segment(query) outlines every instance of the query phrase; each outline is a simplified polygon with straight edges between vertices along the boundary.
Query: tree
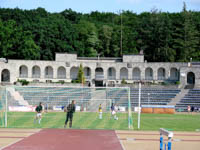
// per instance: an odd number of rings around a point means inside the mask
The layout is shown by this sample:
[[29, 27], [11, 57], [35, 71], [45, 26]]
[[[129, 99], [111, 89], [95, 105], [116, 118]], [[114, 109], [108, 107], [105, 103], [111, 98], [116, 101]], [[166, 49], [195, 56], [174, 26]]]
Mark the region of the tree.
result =
[[78, 71], [78, 82], [84, 84], [85, 83], [85, 79], [84, 72], [82, 64], [81, 63]]
[[0, 22], [0, 40], [1, 38], [0, 47], [1, 51], [0, 52], [1, 57], [16, 59], [40, 59], [40, 50], [38, 46], [35, 43], [32, 38], [32, 34], [30, 32], [24, 31], [23, 31], [21, 27], [18, 27], [15, 21], [11, 20], [10, 20], [6, 22], [1, 22], [1, 19]]
[[113, 28], [107, 25], [103, 25], [99, 32], [100, 45], [101, 49], [100, 48], [99, 52], [103, 53], [104, 56], [109, 56], [111, 52], [111, 48], [110, 50], [111, 45], [109, 44], [111, 44], [111, 40], [113, 31]]
[[174, 30], [173, 37], [174, 41], [173, 48], [176, 49], [177, 56], [176, 56], [178, 61], [184, 62], [188, 62], [189, 61], [191, 57], [195, 57], [197, 54], [198, 40], [197, 31], [194, 25], [194, 23], [192, 19], [192, 14], [186, 10], [186, 5], [184, 2], [183, 10], [180, 14], [179, 21], [176, 21], [174, 25], [175, 29]]
[[80, 56], [93, 57], [97, 56], [97, 50], [96, 48], [98, 44], [98, 40], [96, 28], [94, 24], [84, 20], [82, 20], [78, 23], [76, 27], [79, 35], [79, 39], [82, 43], [81, 46], [82, 44], [81, 51], [82, 49], [82, 54], [78, 53], [79, 55]]

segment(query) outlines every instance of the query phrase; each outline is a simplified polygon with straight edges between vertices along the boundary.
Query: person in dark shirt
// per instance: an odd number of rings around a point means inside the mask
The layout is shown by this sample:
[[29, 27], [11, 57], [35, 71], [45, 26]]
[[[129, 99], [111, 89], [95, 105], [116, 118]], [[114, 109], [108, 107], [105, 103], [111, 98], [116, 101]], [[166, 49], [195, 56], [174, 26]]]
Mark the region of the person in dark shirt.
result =
[[112, 103], [111, 108], [111, 118], [115, 117], [113, 118], [116, 120], [118, 120], [118, 118], [116, 114], [117, 108], [115, 107], [117, 106], [113, 104], [115, 103]]
[[39, 124], [41, 123], [42, 114], [43, 106], [42, 108], [42, 103], [40, 102], [38, 106], [37, 106], [35, 110], [36, 112], [36, 117], [34, 121], [35, 124], [36, 122], [37, 119]]
[[194, 106], [191, 107], [191, 112], [194, 112]]
[[70, 120], [69, 125], [70, 129], [72, 126], [73, 114], [75, 111], [75, 105], [76, 101], [74, 99], [71, 104], [69, 104], [65, 110], [67, 112], [66, 117], [66, 119], [64, 127], [65, 129], [67, 126], [68, 120]]

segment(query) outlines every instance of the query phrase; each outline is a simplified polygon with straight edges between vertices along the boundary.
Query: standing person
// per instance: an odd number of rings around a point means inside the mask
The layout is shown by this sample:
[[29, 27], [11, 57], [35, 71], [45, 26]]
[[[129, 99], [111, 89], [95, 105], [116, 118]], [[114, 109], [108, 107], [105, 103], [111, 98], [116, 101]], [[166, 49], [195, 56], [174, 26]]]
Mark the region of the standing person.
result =
[[66, 119], [64, 127], [65, 128], [67, 127], [67, 123], [69, 119], [70, 121], [69, 125], [70, 129], [72, 126], [73, 114], [75, 111], [75, 107], [76, 101], [74, 100], [72, 100], [72, 103], [67, 106], [66, 111], [67, 112]]
[[114, 103], [112, 103], [111, 108], [111, 119], [113, 116], [115, 120], [118, 120], [118, 117], [116, 115], [116, 105], [115, 107]]
[[194, 106], [191, 106], [191, 111], [193, 115], [194, 110]]
[[191, 109], [190, 105], [189, 104], [187, 108], [188, 112], [189, 114], [191, 110]]
[[102, 107], [100, 103], [99, 108], [99, 119], [102, 119]]
[[41, 123], [42, 116], [42, 112], [43, 108], [41, 101], [38, 106], [37, 106], [35, 110], [37, 114], [36, 113], [36, 118], [35, 118], [34, 122], [35, 124], [37, 119], [39, 124]]

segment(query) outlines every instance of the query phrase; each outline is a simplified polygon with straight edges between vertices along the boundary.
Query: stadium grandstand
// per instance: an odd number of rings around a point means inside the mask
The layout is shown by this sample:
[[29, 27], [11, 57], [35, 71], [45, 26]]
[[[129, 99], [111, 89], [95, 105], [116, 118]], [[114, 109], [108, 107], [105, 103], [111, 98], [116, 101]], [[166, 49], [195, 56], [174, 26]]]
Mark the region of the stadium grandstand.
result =
[[[49, 61], [19, 60], [9, 59], [5, 61], [0, 61], [1, 66], [0, 71], [1, 74], [0, 79], [1, 85], [12, 85], [7, 89], [8, 91], [8, 103], [10, 106], [25, 105], [36, 105], [40, 102], [49, 105], [45, 107], [51, 108], [54, 106], [64, 106], [74, 99], [78, 100], [80, 106], [81, 104], [94, 99], [107, 99], [116, 104], [123, 107], [128, 108], [128, 103], [127, 99], [130, 99], [132, 109], [138, 106], [139, 98], [139, 93], [138, 84], [141, 83], [143, 84], [141, 91], [141, 105], [174, 105], [177, 111], [187, 111], [187, 105], [199, 107], [199, 103], [200, 71], [200, 62], [175, 62], [173, 63], [169, 62], [165, 63], [161, 62], [145, 62], [143, 54], [135, 55], [124, 55], [118, 58], [94, 57], [89, 58], [83, 57], [77, 57], [77, 54], [61, 53], [56, 53], [55, 61]], [[80, 65], [82, 65], [86, 82], [84, 85], [78, 85], [70, 83], [77, 79]], [[20, 80], [29, 82], [29, 84], [26, 88], [18, 86], [16, 88], [12, 88], [13, 84], [18, 84]], [[120, 86], [130, 87], [130, 93], [127, 93], [127, 88], [105, 88], [108, 87], [122, 87]], [[106, 87], [100, 90], [94, 89], [96, 87]], [[167, 84], [172, 86], [163, 86]], [[148, 86], [148, 84], [153, 85], [155, 86]], [[127, 84], [121, 84], [125, 82]]]

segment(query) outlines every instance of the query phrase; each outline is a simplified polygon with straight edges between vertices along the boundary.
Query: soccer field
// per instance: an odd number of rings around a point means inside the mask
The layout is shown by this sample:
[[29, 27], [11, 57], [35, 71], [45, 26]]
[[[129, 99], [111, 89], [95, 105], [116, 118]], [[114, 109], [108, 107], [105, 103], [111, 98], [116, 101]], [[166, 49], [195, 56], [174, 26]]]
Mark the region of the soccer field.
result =
[[[195, 131], [200, 128], [200, 114], [141, 114], [141, 126], [140, 130], [153, 130], [157, 131], [161, 128], [166, 128], [175, 131]], [[103, 114], [103, 118], [101, 121], [98, 117], [98, 113], [92, 112], [94, 113], [88, 112], [76, 112], [74, 115], [73, 124], [73, 128], [78, 129], [107, 129], [124, 130], [128, 130], [128, 117], [126, 113], [121, 113], [117, 114], [119, 119], [117, 120], [111, 119], [110, 113], [105, 113]], [[11, 128], [63, 128], [66, 115], [65, 113], [61, 112], [54, 112], [44, 113], [43, 116], [41, 124], [34, 124], [34, 121], [35, 113], [29, 112], [9, 112], [8, 115], [8, 127]], [[137, 114], [133, 113], [133, 122], [134, 130], [138, 130], [137, 127]]]

